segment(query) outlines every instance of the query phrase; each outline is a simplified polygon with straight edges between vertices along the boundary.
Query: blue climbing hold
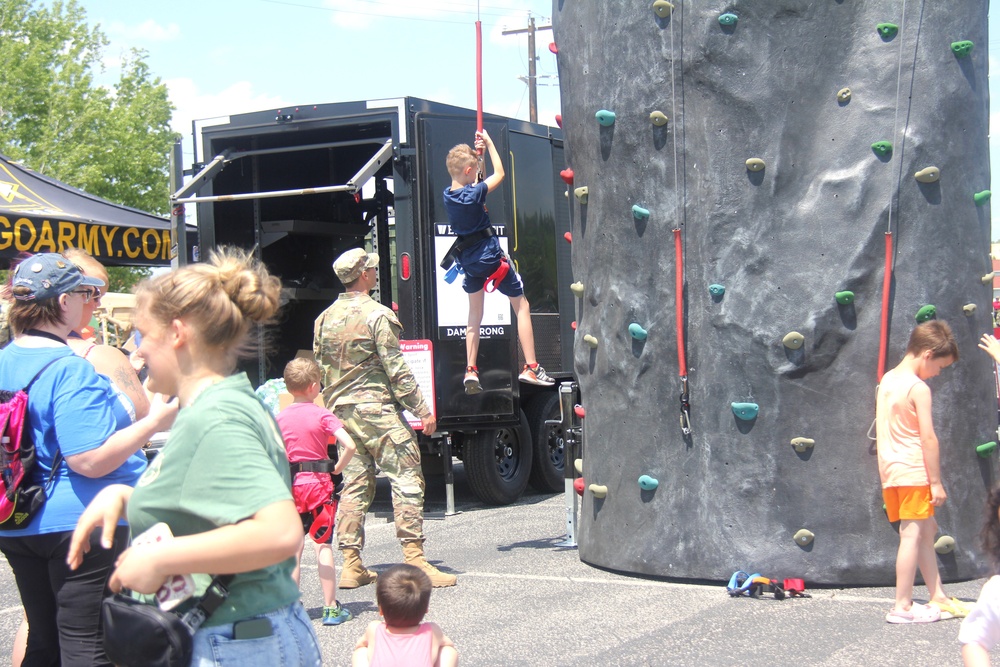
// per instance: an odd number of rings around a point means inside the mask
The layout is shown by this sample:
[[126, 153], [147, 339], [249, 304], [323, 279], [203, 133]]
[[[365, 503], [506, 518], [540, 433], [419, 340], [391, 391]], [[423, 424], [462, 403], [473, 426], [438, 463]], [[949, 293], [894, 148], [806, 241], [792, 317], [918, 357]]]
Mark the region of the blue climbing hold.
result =
[[615, 112], [601, 109], [595, 115], [597, 120], [600, 125], [607, 127], [614, 125], [616, 118]]
[[638, 478], [638, 483], [641, 489], [647, 491], [655, 490], [658, 486], [659, 483], [658, 480], [649, 476], [644, 474]]
[[629, 333], [634, 339], [642, 341], [647, 339], [648, 331], [641, 326], [637, 323], [631, 323], [628, 328]]
[[711, 284], [709, 287], [710, 294], [714, 297], [722, 297], [725, 293], [725, 287], [720, 284]]
[[649, 218], [650, 214], [649, 210], [639, 206], [638, 204], [632, 206], [632, 210], [633, 216], [637, 219], [641, 220], [645, 220]]
[[719, 23], [724, 26], [733, 26], [737, 24], [738, 18], [736, 14], [730, 13], [722, 13], [718, 18]]
[[754, 419], [758, 416], [759, 407], [757, 403], [741, 402], [732, 402], [732, 410], [736, 417], [742, 420], [749, 421]]

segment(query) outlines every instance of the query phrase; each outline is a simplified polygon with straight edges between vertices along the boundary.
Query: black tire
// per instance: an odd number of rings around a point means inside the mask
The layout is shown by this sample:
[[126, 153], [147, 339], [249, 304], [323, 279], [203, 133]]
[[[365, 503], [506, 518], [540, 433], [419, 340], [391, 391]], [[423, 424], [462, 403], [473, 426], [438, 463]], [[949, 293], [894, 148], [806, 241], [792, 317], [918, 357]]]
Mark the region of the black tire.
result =
[[463, 462], [469, 484], [474, 494], [483, 502], [490, 505], [507, 505], [519, 499], [527, 486], [532, 464], [532, 450], [530, 432], [526, 418], [522, 410], [519, 426], [480, 431], [469, 437], [465, 447]]
[[546, 420], [558, 420], [560, 416], [559, 397], [558, 392], [548, 392], [534, 396], [527, 406], [526, 415], [531, 433], [534, 453], [532, 469], [529, 478], [529, 484], [535, 489], [543, 493], [564, 491], [564, 476], [566, 452], [562, 425], [547, 425]]

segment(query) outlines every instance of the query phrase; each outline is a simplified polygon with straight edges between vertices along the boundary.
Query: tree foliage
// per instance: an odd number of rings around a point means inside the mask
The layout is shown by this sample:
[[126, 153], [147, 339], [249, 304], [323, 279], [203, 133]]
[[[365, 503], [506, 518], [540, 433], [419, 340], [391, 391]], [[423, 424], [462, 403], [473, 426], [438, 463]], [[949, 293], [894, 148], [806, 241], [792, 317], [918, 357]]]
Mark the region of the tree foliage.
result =
[[0, 0], [0, 127], [0, 151], [37, 171], [105, 199], [160, 215], [167, 211], [169, 194], [168, 153], [177, 136], [169, 127], [172, 110], [166, 86], [148, 70], [145, 52], [133, 49], [123, 58], [117, 83], [102, 86], [97, 79], [105, 77], [103, 61], [109, 42], [99, 28], [87, 25], [85, 9], [74, 0], [56, 0], [48, 6], [37, 6], [33, 0]]

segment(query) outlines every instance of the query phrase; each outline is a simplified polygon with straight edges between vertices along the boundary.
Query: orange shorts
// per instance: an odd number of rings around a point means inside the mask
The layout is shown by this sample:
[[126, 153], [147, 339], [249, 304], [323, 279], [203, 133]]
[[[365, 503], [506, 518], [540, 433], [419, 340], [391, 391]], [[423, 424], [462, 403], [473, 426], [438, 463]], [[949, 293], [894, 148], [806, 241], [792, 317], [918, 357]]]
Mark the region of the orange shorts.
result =
[[934, 516], [934, 508], [931, 504], [931, 498], [930, 485], [924, 486], [907, 486], [883, 488], [882, 492], [889, 521], [894, 522], [901, 520], [923, 520]]

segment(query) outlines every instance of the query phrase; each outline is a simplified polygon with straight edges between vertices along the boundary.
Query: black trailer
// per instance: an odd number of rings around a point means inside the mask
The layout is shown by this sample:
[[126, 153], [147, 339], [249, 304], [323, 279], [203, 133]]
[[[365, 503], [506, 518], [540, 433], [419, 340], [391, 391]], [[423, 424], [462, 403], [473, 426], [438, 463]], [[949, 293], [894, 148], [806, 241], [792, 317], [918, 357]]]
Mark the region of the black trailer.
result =
[[488, 296], [478, 361], [484, 392], [473, 396], [464, 394], [466, 299], [459, 280], [449, 283], [439, 261], [454, 239], [442, 204], [442, 191], [451, 184], [444, 158], [454, 144], [472, 142], [477, 124], [475, 111], [413, 98], [290, 107], [231, 116], [222, 123], [202, 127], [200, 152], [206, 162], [193, 164], [194, 177], [175, 197], [175, 204], [196, 203], [201, 250], [222, 244], [250, 248], [284, 282], [289, 300], [273, 337], [277, 343], [246, 368], [253, 382], [280, 376], [285, 363], [300, 350], [312, 350], [313, 321], [343, 290], [330, 265], [347, 248], [366, 247], [380, 256], [379, 283], [373, 297], [397, 310], [407, 341], [429, 341], [426, 374], [417, 373], [426, 394], [433, 396], [439, 431], [433, 438], [421, 437], [425, 474], [450, 472], [450, 453], [463, 460], [472, 489], [485, 502], [500, 504], [516, 501], [528, 483], [543, 490], [562, 491], [565, 460], [561, 427], [545, 421], [559, 418], [558, 383], [572, 378], [575, 301], [569, 287], [571, 279], [567, 188], [559, 173], [564, 163], [561, 130], [487, 113], [483, 121], [504, 159], [507, 177], [487, 202], [492, 221], [516, 268], [522, 273], [532, 311], [538, 360], [558, 382], [550, 389], [517, 382], [521, 359], [509, 302], [499, 292]]

